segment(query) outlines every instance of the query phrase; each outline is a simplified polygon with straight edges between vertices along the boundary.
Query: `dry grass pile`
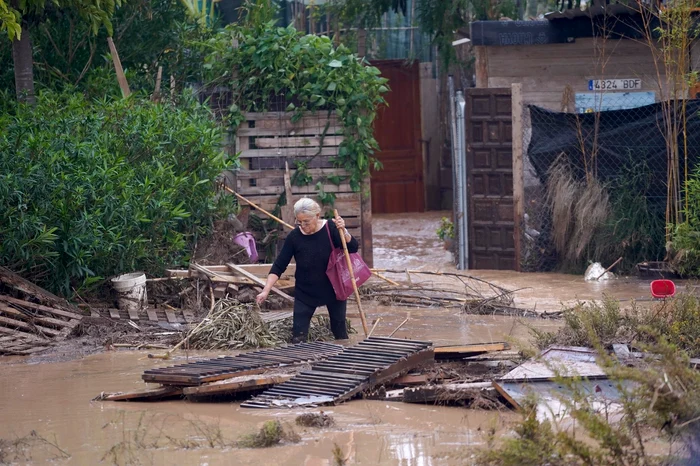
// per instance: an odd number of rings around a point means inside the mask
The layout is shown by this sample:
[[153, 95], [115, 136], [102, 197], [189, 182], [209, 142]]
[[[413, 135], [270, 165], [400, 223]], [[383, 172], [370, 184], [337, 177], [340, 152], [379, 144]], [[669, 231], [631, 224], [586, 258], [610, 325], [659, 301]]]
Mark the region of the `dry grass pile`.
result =
[[655, 345], [663, 340], [673, 345], [680, 350], [686, 352], [690, 358], [700, 357], [700, 298], [684, 292], [664, 302], [657, 303], [649, 308], [632, 304], [629, 309], [621, 310], [619, 301], [608, 296], [604, 297], [603, 302], [579, 303], [574, 308], [563, 311], [564, 325], [555, 332], [540, 331], [530, 328], [537, 346], [542, 349], [552, 345], [595, 347], [599, 344], [608, 349], [615, 343], [628, 344], [635, 346]]
[[237, 446], [243, 448], [265, 448], [277, 445], [283, 442], [294, 443], [298, 443], [301, 439], [299, 435], [290, 427], [284, 426], [278, 421], [266, 421], [262, 426], [258, 432], [247, 434], [241, 437], [237, 443]]
[[590, 244], [596, 231], [604, 224], [609, 217], [611, 210], [609, 198], [607, 191], [597, 180], [579, 181], [574, 178], [568, 166], [561, 161], [553, 165], [548, 172], [547, 189], [547, 202], [551, 208], [552, 213], [553, 235], [555, 247], [558, 253], [563, 256], [566, 260], [575, 261], [579, 260]]
[[[233, 299], [222, 299], [217, 302], [212, 311], [206, 318], [206, 322], [192, 331], [189, 341], [190, 347], [198, 349], [239, 349], [277, 346], [292, 341], [292, 317], [269, 322], [265, 322], [259, 312], [250, 304], [245, 304]], [[324, 316], [316, 316], [312, 320], [309, 332], [309, 341], [329, 341], [334, 339], [330, 327], [330, 320]], [[355, 333], [348, 321], [349, 333]]]
[[333, 418], [322, 411], [318, 413], [304, 413], [296, 417], [295, 422], [298, 425], [304, 427], [316, 427], [318, 428], [331, 427], [335, 425], [335, 422]]

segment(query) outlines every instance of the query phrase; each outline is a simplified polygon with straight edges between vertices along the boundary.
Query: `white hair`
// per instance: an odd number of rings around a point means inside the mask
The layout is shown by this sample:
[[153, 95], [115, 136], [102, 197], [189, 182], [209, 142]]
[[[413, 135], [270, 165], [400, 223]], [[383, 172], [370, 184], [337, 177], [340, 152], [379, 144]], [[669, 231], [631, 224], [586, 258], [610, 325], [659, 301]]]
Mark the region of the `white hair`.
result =
[[306, 214], [312, 214], [310, 215], [320, 214], [321, 209], [318, 203], [313, 200], [305, 197], [298, 200], [294, 205], [294, 215], [296, 216], [301, 213]]

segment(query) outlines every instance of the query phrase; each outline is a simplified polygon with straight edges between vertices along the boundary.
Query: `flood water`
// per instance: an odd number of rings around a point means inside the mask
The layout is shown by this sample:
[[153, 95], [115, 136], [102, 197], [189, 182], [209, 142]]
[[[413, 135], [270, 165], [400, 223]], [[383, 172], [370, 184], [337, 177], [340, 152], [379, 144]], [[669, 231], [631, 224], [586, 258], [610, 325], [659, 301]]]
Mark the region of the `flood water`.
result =
[[[89, 401], [102, 392], [130, 391], [147, 387], [140, 379], [143, 370], [184, 362], [182, 353], [169, 362], [147, 358], [145, 352], [120, 351], [98, 354], [67, 362], [36, 364], [17, 358], [0, 358], [0, 439], [18, 439], [34, 431], [71, 455], [62, 459], [55, 448], [47, 446], [30, 447], [20, 458], [19, 464], [77, 464], [230, 465], [332, 465], [335, 445], [350, 464], [420, 466], [466, 463], [474, 448], [484, 444], [484, 431], [494, 428], [500, 431], [516, 416], [510, 412], [485, 412], [459, 408], [359, 400], [323, 409], [336, 419], [336, 427], [322, 429], [294, 427], [301, 436], [301, 442], [261, 450], [237, 448], [230, 445], [243, 434], [254, 431], [266, 420], [276, 419], [293, 425], [294, 417], [305, 410], [243, 410], [237, 402], [189, 402], [181, 400], [153, 403]], [[394, 336], [432, 341], [437, 345], [461, 344], [528, 339], [528, 325], [551, 330], [561, 324], [553, 320], [464, 315], [457, 309], [422, 309], [365, 305], [369, 321], [382, 317], [374, 333], [388, 336], [407, 316], [409, 320]], [[632, 279], [587, 284], [581, 277], [551, 274], [519, 274], [511, 272], [477, 271], [467, 273], [516, 291], [515, 305], [537, 310], [560, 310], [563, 303], [600, 298], [606, 292], [624, 300], [648, 298], [648, 282]], [[451, 258], [434, 235], [442, 213], [428, 213], [417, 218], [386, 216], [377, 218], [375, 230], [375, 268], [455, 271]], [[198, 353], [189, 357], [215, 357], [219, 353]], [[413, 280], [444, 280], [433, 276]]]

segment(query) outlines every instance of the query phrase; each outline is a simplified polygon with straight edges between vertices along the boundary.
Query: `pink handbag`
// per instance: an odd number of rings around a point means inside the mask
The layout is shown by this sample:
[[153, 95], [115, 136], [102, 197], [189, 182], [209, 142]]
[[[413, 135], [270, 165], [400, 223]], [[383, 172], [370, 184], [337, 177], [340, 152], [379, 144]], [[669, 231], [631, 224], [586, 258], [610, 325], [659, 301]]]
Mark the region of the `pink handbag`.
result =
[[[327, 268], [326, 273], [332, 285], [336, 295], [336, 299], [343, 301], [347, 299], [354, 291], [343, 248], [336, 248], [333, 243], [328, 225], [326, 224], [327, 231], [332, 249]], [[358, 288], [369, 279], [371, 275], [371, 271], [358, 253], [349, 253], [356, 284]]]

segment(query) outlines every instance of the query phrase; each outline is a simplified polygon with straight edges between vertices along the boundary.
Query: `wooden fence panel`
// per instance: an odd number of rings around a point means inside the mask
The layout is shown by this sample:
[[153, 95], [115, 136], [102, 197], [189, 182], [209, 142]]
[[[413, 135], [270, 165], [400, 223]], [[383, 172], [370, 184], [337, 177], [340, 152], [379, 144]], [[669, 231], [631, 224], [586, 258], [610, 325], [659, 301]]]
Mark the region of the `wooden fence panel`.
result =
[[272, 211], [285, 190], [285, 161], [289, 167], [289, 177], [294, 180], [297, 161], [308, 162], [307, 174], [313, 179], [307, 186], [291, 185], [292, 203], [305, 196], [317, 199], [318, 183], [324, 192], [336, 194], [335, 207], [344, 218], [351, 234], [361, 242], [361, 198], [359, 192], [353, 192], [348, 182], [350, 175], [346, 170], [333, 167], [332, 158], [337, 155], [339, 146], [343, 142], [342, 127], [335, 115], [324, 112], [306, 115], [294, 123], [291, 119], [291, 112], [244, 113], [245, 120], [235, 135], [235, 149], [239, 154], [241, 169], [235, 173], [233, 189], [265, 210]]

